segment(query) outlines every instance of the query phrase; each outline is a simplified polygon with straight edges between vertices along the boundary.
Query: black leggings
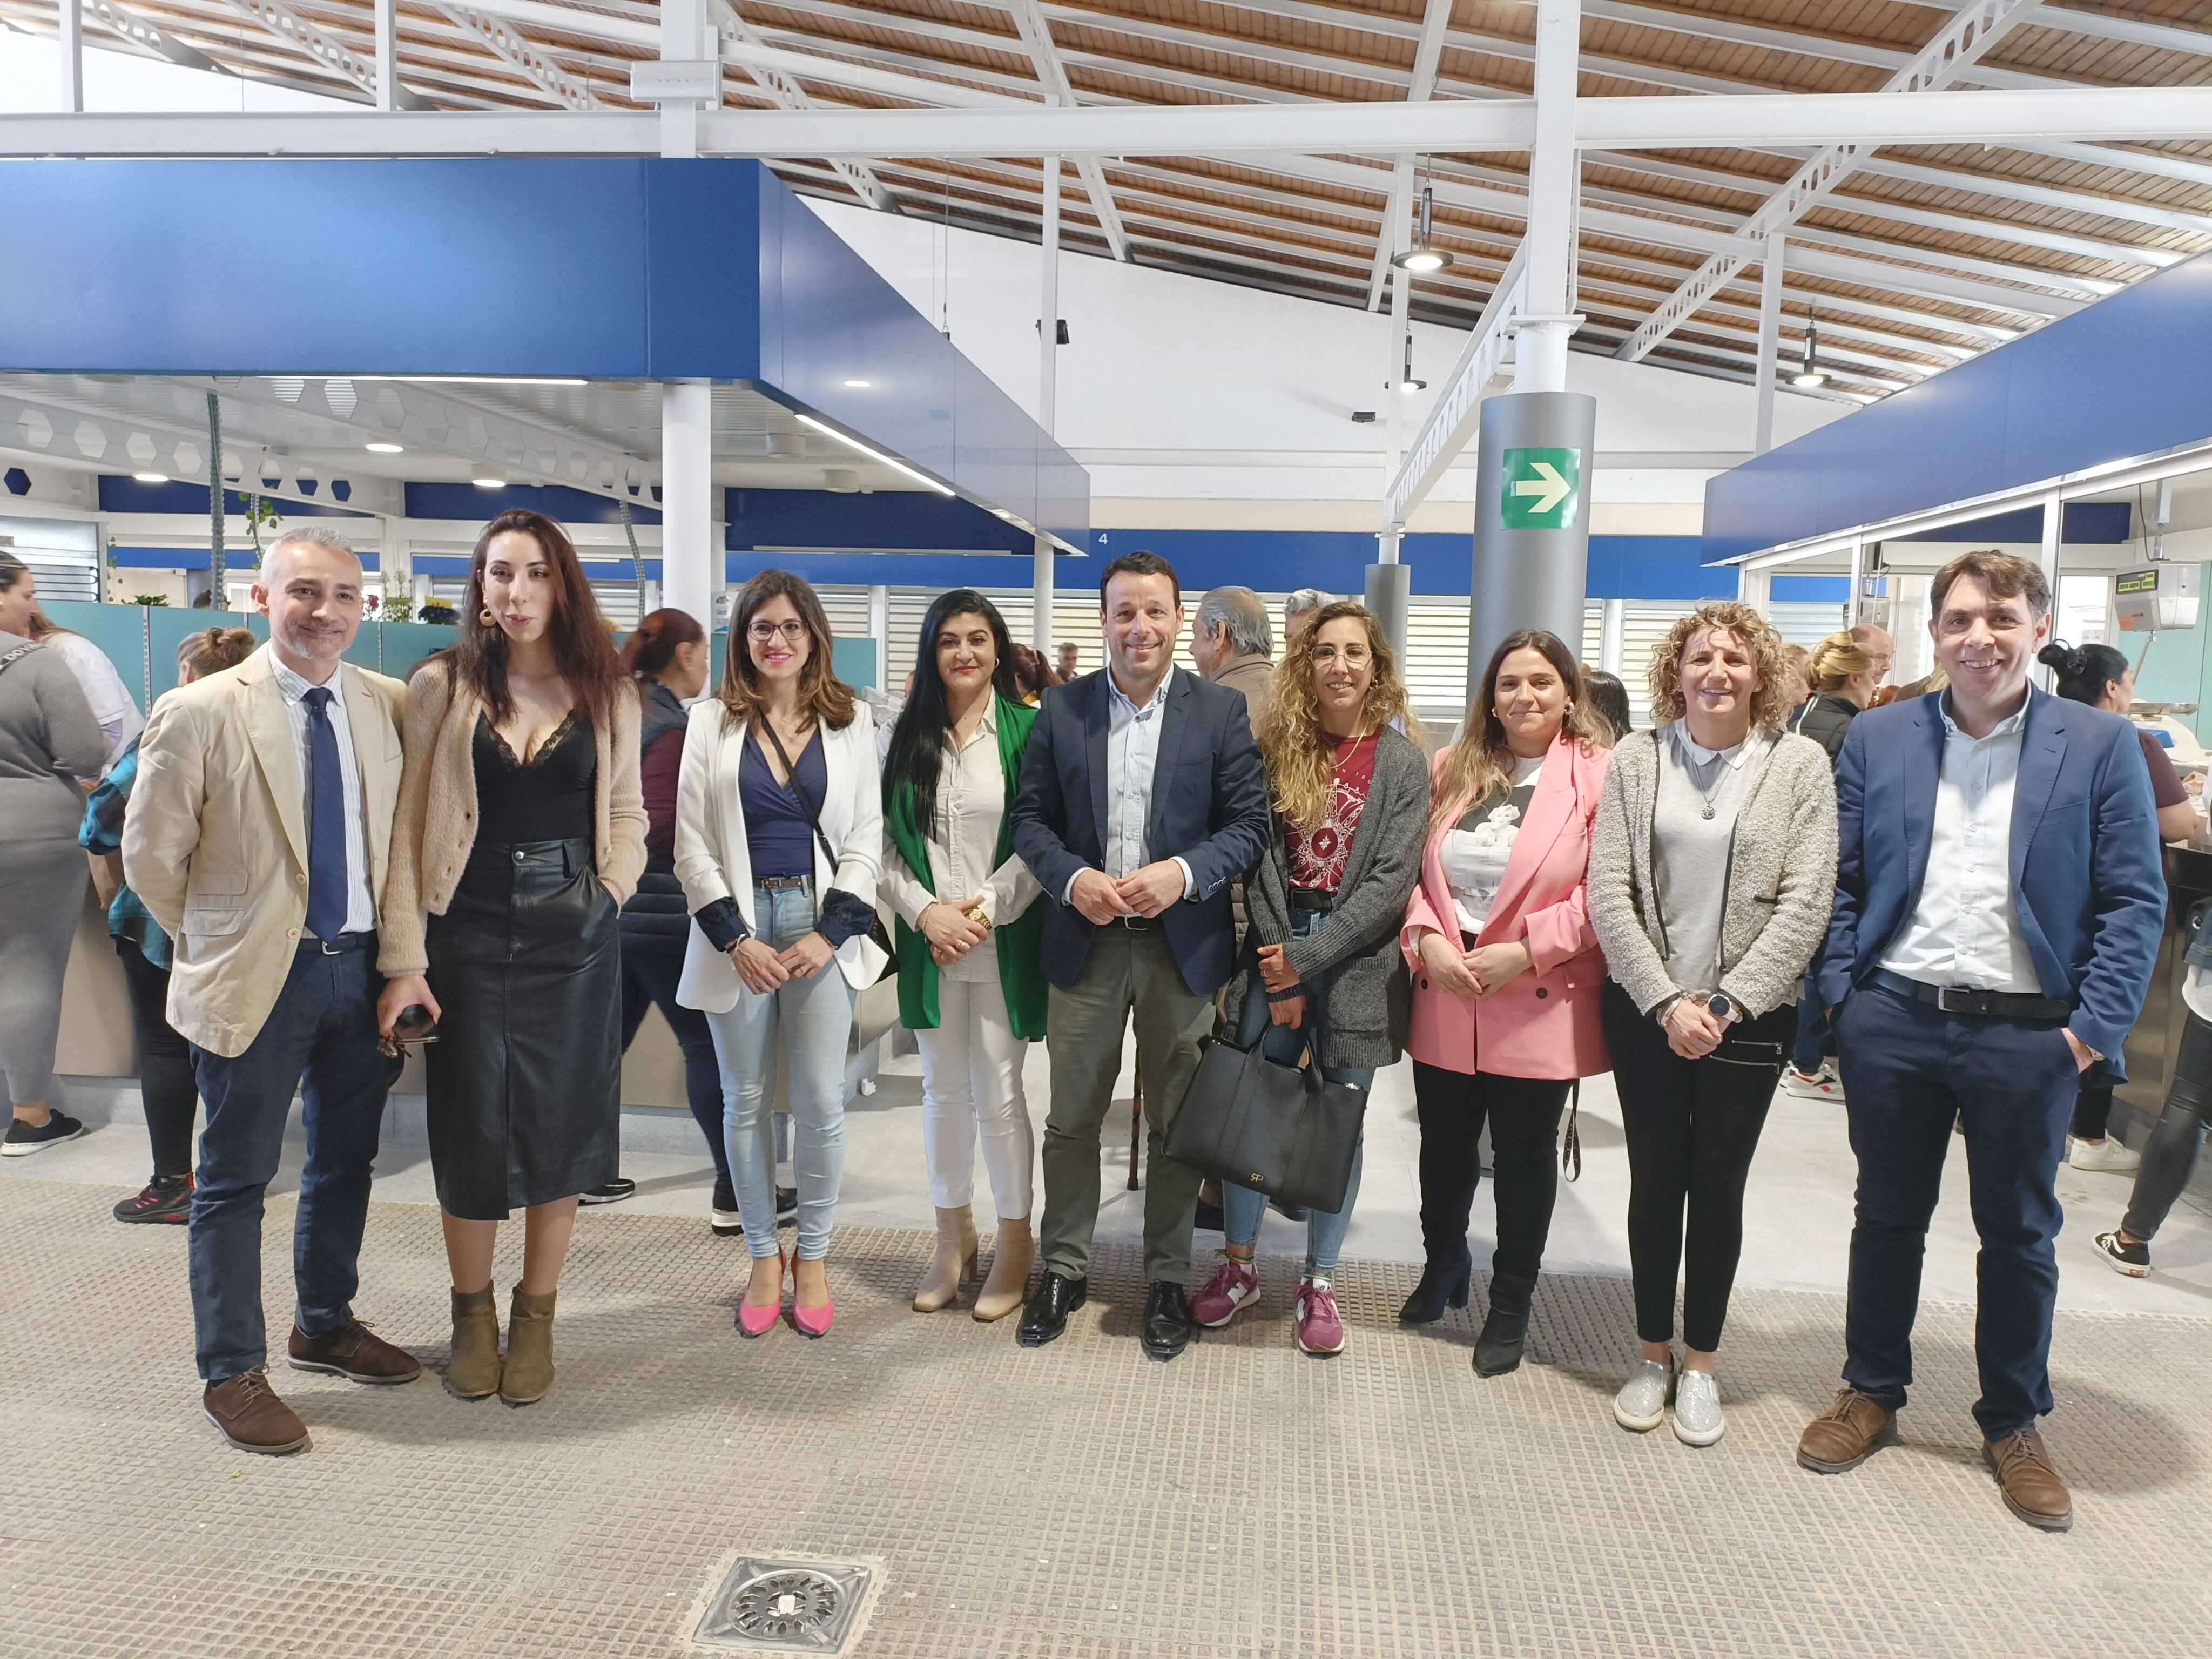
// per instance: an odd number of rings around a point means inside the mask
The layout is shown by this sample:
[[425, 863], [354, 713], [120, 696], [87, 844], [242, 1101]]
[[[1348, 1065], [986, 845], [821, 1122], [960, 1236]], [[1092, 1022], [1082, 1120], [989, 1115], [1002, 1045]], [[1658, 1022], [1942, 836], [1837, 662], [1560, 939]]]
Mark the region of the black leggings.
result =
[[143, 1102], [156, 1179], [185, 1175], [192, 1170], [191, 1139], [198, 1096], [187, 1042], [171, 1027], [165, 1015], [170, 972], [149, 963], [137, 942], [118, 937], [113, 942], [125, 976], [132, 1011], [138, 1054]]
[[1628, 1226], [1639, 1339], [1650, 1344], [1672, 1340], [1678, 1267], [1684, 1283], [1682, 1334], [1687, 1347], [1704, 1352], [1717, 1350], [1741, 1247], [1743, 1196], [1749, 1168], [1796, 1027], [1796, 1007], [1790, 1004], [1732, 1027], [1728, 1045], [1773, 1044], [1772, 1064], [1742, 1064], [1712, 1057], [1690, 1061], [1674, 1053], [1658, 1022], [1639, 1012], [1617, 982], [1607, 981], [1601, 1014], [1621, 1107], [1632, 1176]]
[[2154, 1237], [2192, 1176], [2212, 1114], [2212, 1026], [2192, 1012], [2189, 1015], [2177, 1056], [2174, 1074], [2163, 1109], [2146, 1143], [2123, 1228], [2132, 1238], [2147, 1241]]
[[1557, 1174], [1553, 1158], [1559, 1121], [1571, 1085], [1567, 1080], [1517, 1079], [1486, 1073], [1466, 1074], [1414, 1061], [1413, 1069], [1420, 1141], [1421, 1221], [1427, 1261], [1437, 1267], [1453, 1267], [1468, 1259], [1467, 1238], [1472, 1202], [1479, 1177], [1479, 1139], [1486, 1117], [1490, 1125], [1496, 1178], [1497, 1241], [1492, 1265], [1495, 1272], [1533, 1279], [1539, 1272], [1556, 1196]]

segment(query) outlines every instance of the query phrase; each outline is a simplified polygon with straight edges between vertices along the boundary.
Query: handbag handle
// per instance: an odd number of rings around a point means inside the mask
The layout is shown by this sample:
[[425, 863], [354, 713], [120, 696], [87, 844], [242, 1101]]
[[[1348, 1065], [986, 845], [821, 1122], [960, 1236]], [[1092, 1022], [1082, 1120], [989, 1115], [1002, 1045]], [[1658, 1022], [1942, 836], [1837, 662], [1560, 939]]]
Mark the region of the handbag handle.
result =
[[838, 861], [837, 854], [830, 844], [819, 822], [819, 808], [810, 798], [797, 776], [795, 766], [786, 751], [770, 720], [764, 714], [760, 723], [784, 769], [790, 788], [805, 809], [810, 824], [820, 848], [830, 865], [833, 881]]
[[[1325, 999], [1305, 994], [1306, 1018], [1297, 1029], [1307, 1042], [1304, 1060], [1297, 1067], [1310, 1092], [1318, 1091], [1326, 1080], [1322, 1077], [1319, 1051], [1324, 1029], [1321, 1011], [1325, 1006]], [[1267, 988], [1258, 964], [1256, 936], [1248, 931], [1245, 955], [1249, 960], [1250, 983], [1248, 990], [1247, 1018], [1252, 1000], [1256, 999], [1263, 1008], [1267, 1006]], [[1265, 1042], [1273, 1022], [1263, 1020], [1258, 1035], [1249, 1046], [1238, 1042], [1231, 1044], [1245, 1053], [1256, 1053]], [[1241, 1020], [1237, 1036], [1243, 1035]]]

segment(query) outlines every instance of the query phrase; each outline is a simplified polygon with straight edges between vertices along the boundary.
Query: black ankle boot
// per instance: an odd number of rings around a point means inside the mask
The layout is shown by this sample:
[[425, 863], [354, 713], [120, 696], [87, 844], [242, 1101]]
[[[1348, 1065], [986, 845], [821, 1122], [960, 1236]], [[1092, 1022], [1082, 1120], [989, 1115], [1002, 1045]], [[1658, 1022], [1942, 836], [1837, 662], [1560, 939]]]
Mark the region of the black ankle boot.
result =
[[1408, 1325], [1428, 1325], [1440, 1322], [1447, 1307], [1463, 1310], [1468, 1304], [1471, 1283], [1472, 1259], [1463, 1254], [1456, 1263], [1441, 1266], [1433, 1261], [1425, 1263], [1417, 1286], [1401, 1309], [1400, 1322]]
[[1494, 1273], [1490, 1288], [1490, 1308], [1475, 1345], [1473, 1364], [1478, 1375], [1486, 1377], [1505, 1374], [1516, 1369], [1522, 1359], [1534, 1279], [1501, 1273]]

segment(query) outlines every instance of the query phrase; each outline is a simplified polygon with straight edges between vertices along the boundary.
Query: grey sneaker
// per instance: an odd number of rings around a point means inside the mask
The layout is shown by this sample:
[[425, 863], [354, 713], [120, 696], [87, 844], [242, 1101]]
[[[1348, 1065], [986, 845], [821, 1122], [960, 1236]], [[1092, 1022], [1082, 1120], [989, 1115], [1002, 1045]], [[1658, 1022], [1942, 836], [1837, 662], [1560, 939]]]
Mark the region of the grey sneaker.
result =
[[1621, 1427], [1643, 1433], [1656, 1428], [1664, 1420], [1666, 1407], [1674, 1393], [1676, 1373], [1671, 1359], [1665, 1364], [1646, 1359], [1640, 1361], [1613, 1400], [1613, 1413]]
[[1723, 1437], [1727, 1425], [1719, 1401], [1716, 1378], [1711, 1373], [1687, 1370], [1680, 1372], [1674, 1399], [1673, 1430], [1677, 1438], [1685, 1444], [1695, 1447], [1709, 1446]]

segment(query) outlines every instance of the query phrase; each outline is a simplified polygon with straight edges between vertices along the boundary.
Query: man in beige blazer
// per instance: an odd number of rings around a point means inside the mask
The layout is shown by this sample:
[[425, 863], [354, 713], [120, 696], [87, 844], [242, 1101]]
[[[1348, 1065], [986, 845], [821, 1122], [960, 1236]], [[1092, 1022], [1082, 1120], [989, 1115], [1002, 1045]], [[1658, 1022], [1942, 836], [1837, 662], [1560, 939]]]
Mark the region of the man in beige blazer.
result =
[[307, 1149], [295, 1224], [296, 1311], [287, 1349], [290, 1365], [380, 1384], [412, 1381], [421, 1363], [362, 1327], [350, 1309], [382, 1113], [399, 1064], [378, 1050], [375, 915], [382, 895], [401, 761], [402, 683], [342, 663], [362, 619], [362, 566], [336, 532], [312, 526], [288, 532], [268, 552], [252, 597], [270, 623], [270, 642], [242, 664], [164, 695], [145, 729], [122, 843], [126, 878], [175, 945], [167, 1017], [189, 1042], [206, 1115], [188, 1234], [197, 1353], [206, 1414], [239, 1450], [283, 1454], [308, 1445], [305, 1425], [268, 1386], [260, 1270], [264, 1189], [276, 1173], [292, 1097], [301, 1093]]

